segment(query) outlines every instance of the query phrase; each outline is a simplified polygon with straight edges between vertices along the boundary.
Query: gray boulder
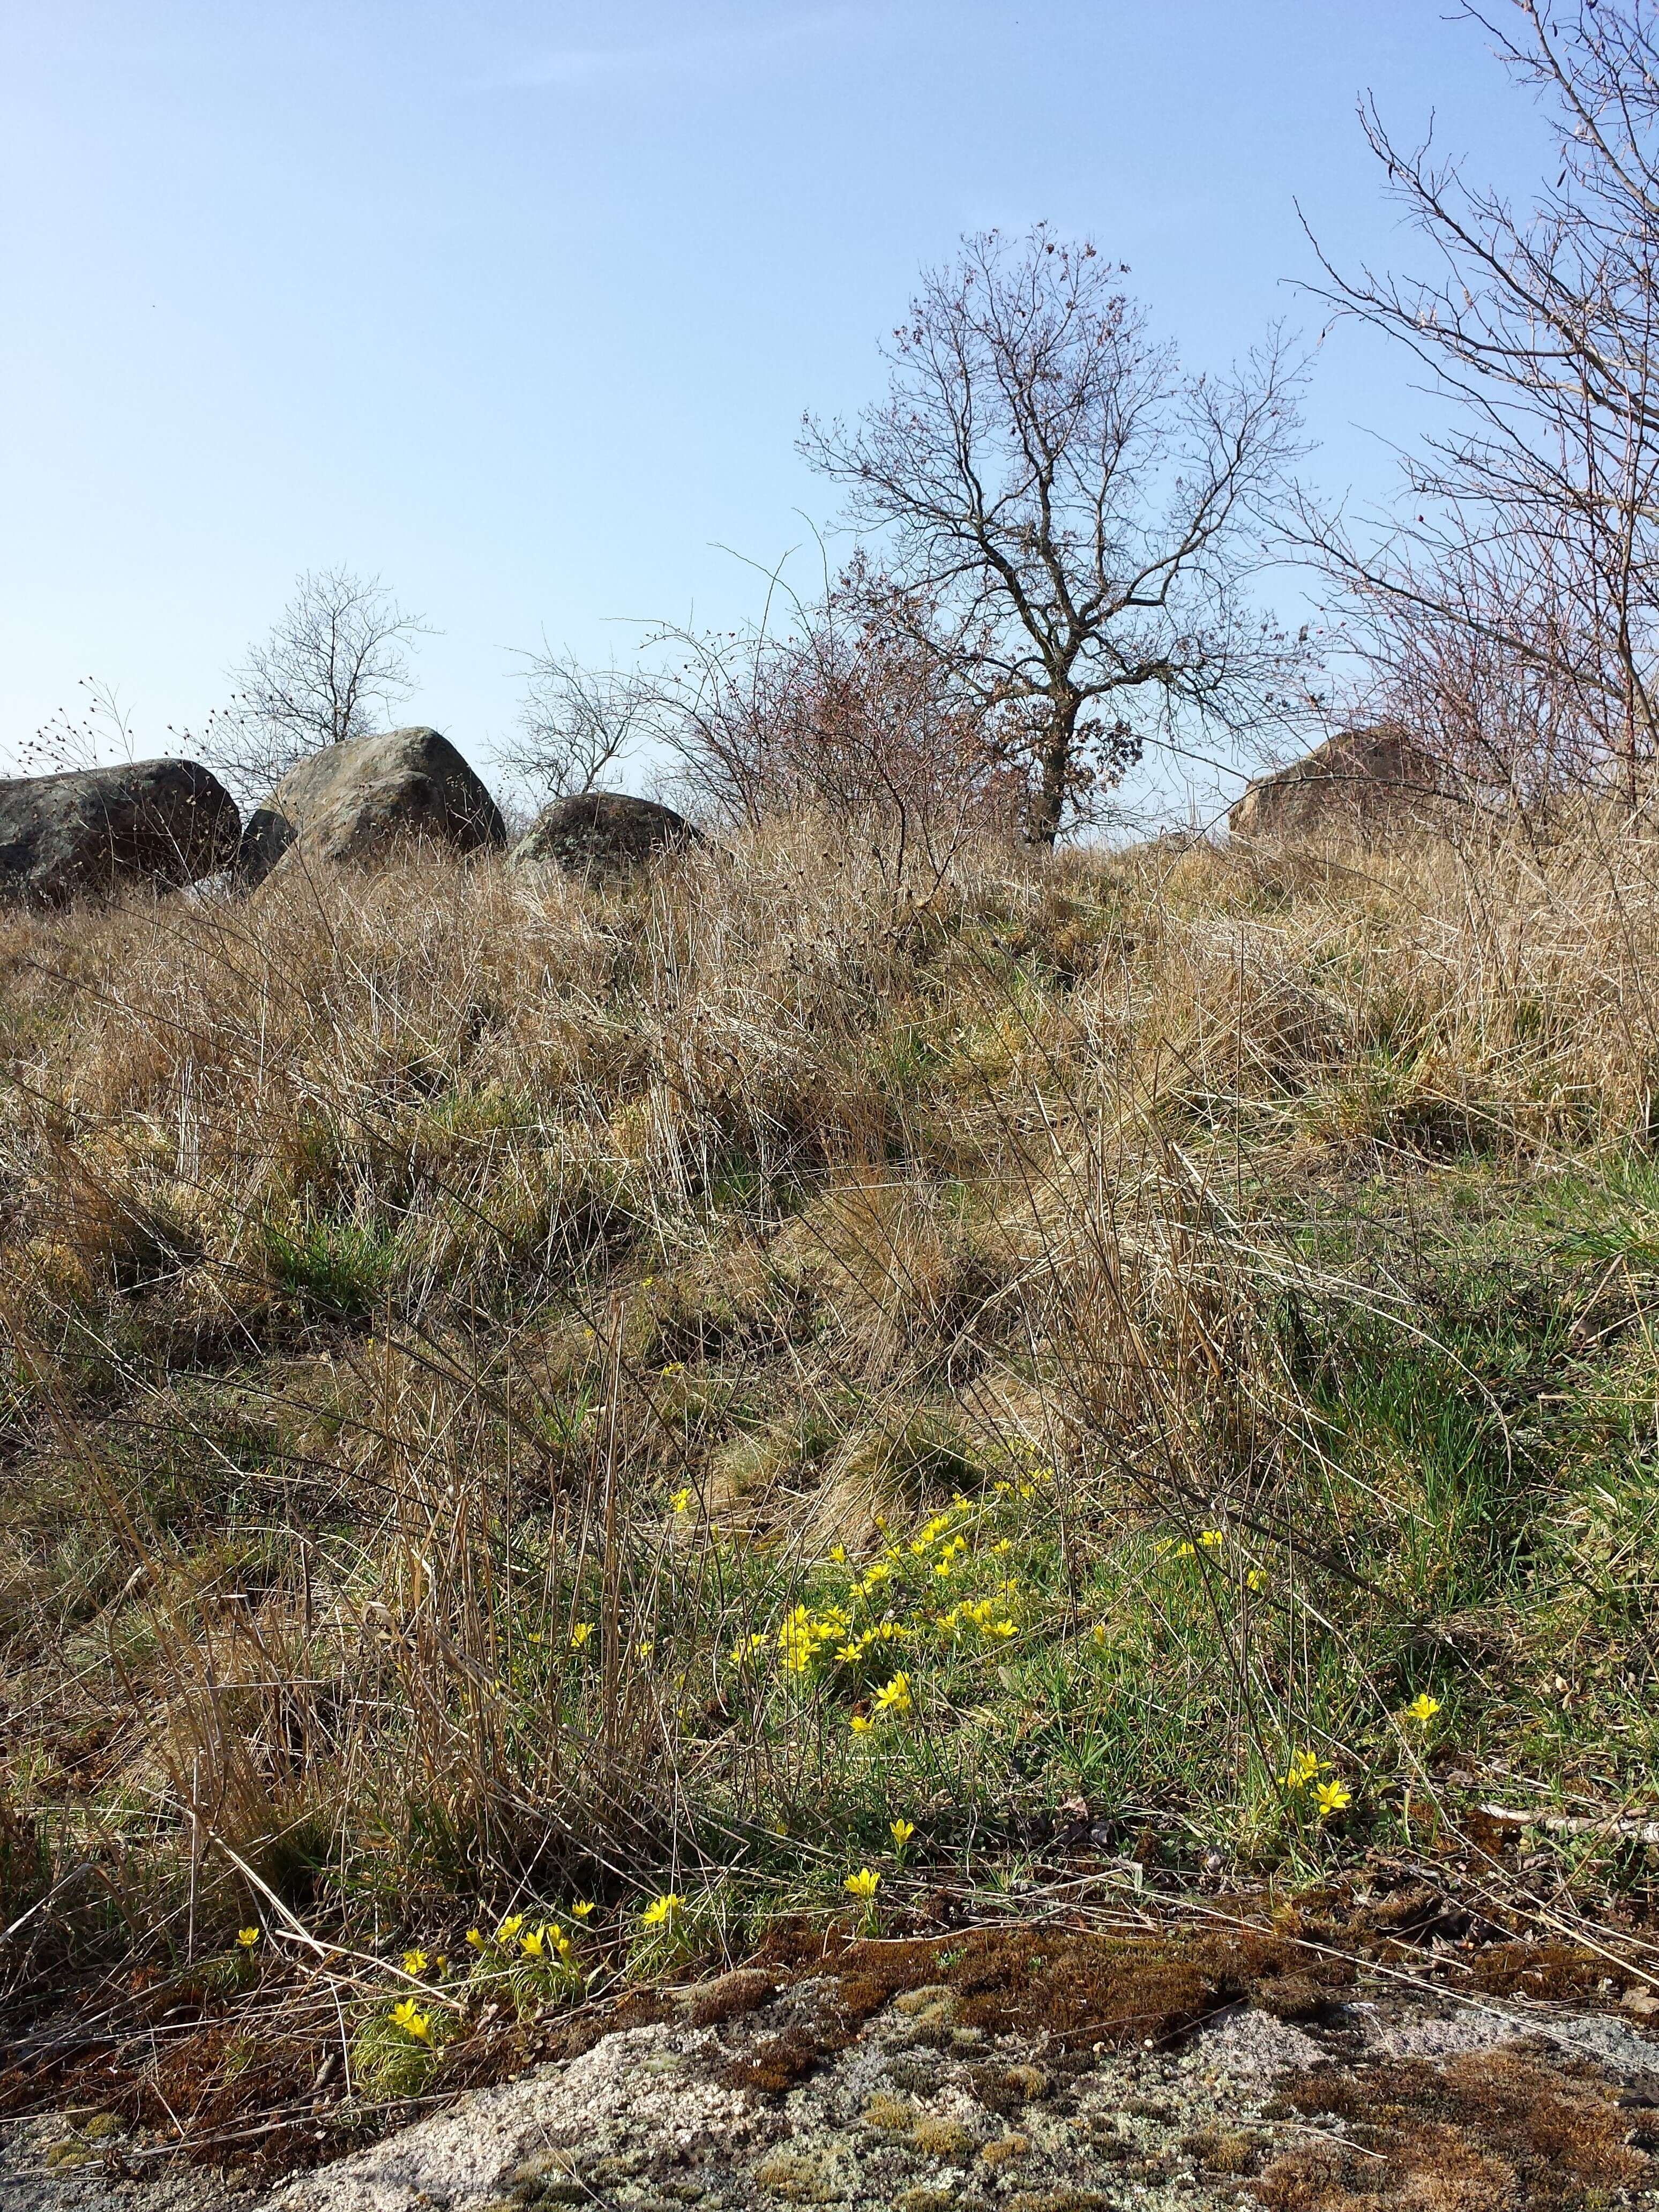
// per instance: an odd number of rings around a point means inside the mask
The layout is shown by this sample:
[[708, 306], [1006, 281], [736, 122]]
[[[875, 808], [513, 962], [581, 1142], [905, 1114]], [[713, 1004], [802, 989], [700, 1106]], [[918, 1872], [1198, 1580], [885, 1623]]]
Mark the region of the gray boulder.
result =
[[1395, 727], [1340, 732], [1293, 763], [1254, 781], [1228, 814], [1231, 835], [1255, 841], [1367, 839], [1411, 826], [1444, 802], [1443, 781], [1431, 757], [1407, 734]]
[[239, 811], [230, 794], [208, 770], [192, 761], [162, 759], [0, 781], [0, 899], [55, 906], [79, 899], [103, 899], [137, 886], [178, 888], [226, 868], [237, 855]]
[[544, 809], [514, 848], [511, 858], [514, 866], [553, 865], [583, 872], [641, 861], [659, 849], [700, 840], [692, 825], [669, 807], [650, 800], [619, 793], [588, 793], [558, 799]]
[[383, 858], [400, 842], [428, 842], [466, 851], [505, 845], [506, 830], [494, 799], [457, 750], [435, 729], [414, 726], [348, 740], [309, 757], [283, 777], [272, 795], [251, 814], [242, 836], [236, 872], [245, 885], [258, 884], [281, 865], [289, 868], [305, 864], [364, 865]]

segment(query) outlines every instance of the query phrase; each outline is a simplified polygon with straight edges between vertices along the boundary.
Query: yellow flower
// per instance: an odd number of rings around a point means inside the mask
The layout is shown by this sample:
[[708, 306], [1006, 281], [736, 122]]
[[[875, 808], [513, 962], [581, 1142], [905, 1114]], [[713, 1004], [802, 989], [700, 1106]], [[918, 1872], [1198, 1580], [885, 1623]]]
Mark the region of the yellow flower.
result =
[[524, 1914], [514, 1914], [502, 1920], [495, 1932], [495, 1941], [499, 1943], [505, 1944], [514, 1940], [519, 1934], [524, 1924]]
[[1219, 1529], [1207, 1528], [1201, 1532], [1198, 1540], [1200, 1547], [1207, 1550], [1219, 1550], [1224, 1544], [1224, 1532]]
[[240, 1929], [235, 1940], [237, 1946], [246, 1951], [252, 1951], [261, 1941], [261, 1931], [256, 1925]]
[[878, 1711], [884, 1713], [902, 1714], [910, 1711], [912, 1702], [908, 1674], [902, 1671], [896, 1674], [888, 1682], [877, 1691], [874, 1702]]
[[890, 1831], [896, 1845], [902, 1850], [915, 1833], [915, 1826], [912, 1821], [898, 1818], [890, 1824]]
[[403, 1964], [404, 1972], [412, 1976], [420, 1976], [428, 1971], [429, 1962], [426, 1954], [421, 1949], [411, 1949], [404, 1954]]
[[520, 1948], [524, 1955], [533, 1960], [540, 1960], [545, 1954], [545, 1931], [538, 1929], [527, 1932], [520, 1938]]
[[846, 1563], [847, 1554], [844, 1545], [838, 1543], [830, 1547], [829, 1557], [831, 1562], [840, 1565]]
[[1109, 1631], [1105, 1622], [1097, 1622], [1091, 1631], [1092, 1639], [1098, 1647], [1104, 1648], [1109, 1642]]
[[1420, 1692], [1406, 1711], [1407, 1717], [1424, 1727], [1442, 1708], [1440, 1701], [1425, 1692]]
[[636, 1642], [634, 1650], [635, 1656], [641, 1660], [649, 1659], [654, 1649], [654, 1643], [649, 1640]]
[[393, 2024], [416, 2041], [429, 2044], [432, 2040], [429, 2015], [421, 2011], [411, 1997], [393, 2006], [392, 2015]]
[[1318, 1784], [1314, 1793], [1320, 1820], [1323, 1820], [1345, 1809], [1352, 1803], [1352, 1794], [1339, 1779]]
[[1183, 1540], [1176, 1546], [1174, 1554], [1178, 1559], [1195, 1557], [1195, 1548], [1192, 1542]]
[[1289, 1789], [1300, 1789], [1315, 1781], [1321, 1770], [1328, 1763], [1319, 1759], [1311, 1750], [1304, 1748], [1293, 1753], [1284, 1778], [1284, 1786]]
[[844, 1888], [853, 1895], [867, 1900], [874, 1898], [881, 1877], [878, 1873], [864, 1867], [845, 1878]]
[[994, 1554], [1007, 1553], [1012, 1548], [1012, 1539], [1004, 1536], [990, 1547]]
[[641, 1923], [647, 1927], [657, 1927], [669, 1923], [678, 1913], [684, 1905], [684, 1899], [679, 1893], [669, 1893], [658, 1897], [644, 1908], [641, 1915]]
[[691, 1502], [692, 1491], [687, 1486], [674, 1493], [670, 1501], [672, 1510], [678, 1515], [684, 1515], [688, 1511]]
[[685, 1371], [685, 1363], [681, 1360], [665, 1364], [659, 1370], [660, 1375], [664, 1376], [678, 1376]]
[[574, 1651], [581, 1649], [592, 1633], [593, 1626], [592, 1622], [580, 1622], [573, 1627], [570, 1640], [570, 1647]]
[[643, 1278], [642, 1288], [648, 1289], [654, 1285], [656, 1279], [654, 1274], [648, 1274]]
[[1247, 1585], [1251, 1590], [1259, 1592], [1266, 1588], [1267, 1583], [1267, 1577], [1262, 1570], [1257, 1567], [1252, 1567], [1248, 1571], [1246, 1577]]
[[482, 1950], [485, 1945], [485, 1939], [481, 1930], [475, 1926], [467, 1931], [465, 1940], [469, 1946]]
[[1011, 1619], [1004, 1618], [986, 1626], [985, 1632], [998, 1638], [1006, 1639], [1012, 1637], [1018, 1632], [1016, 1625]]
[[849, 1724], [852, 1733], [858, 1735], [870, 1731], [872, 1724], [870, 1719], [865, 1717], [854, 1714], [851, 1717]]
[[582, 1900], [574, 1903], [571, 1908], [574, 1916], [585, 1920], [595, 1909], [592, 1900]]

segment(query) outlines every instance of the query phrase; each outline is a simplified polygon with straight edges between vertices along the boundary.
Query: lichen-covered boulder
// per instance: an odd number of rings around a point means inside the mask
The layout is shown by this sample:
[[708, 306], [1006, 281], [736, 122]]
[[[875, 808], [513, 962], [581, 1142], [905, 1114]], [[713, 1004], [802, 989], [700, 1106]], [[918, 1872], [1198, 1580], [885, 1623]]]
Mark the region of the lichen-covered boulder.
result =
[[59, 905], [80, 899], [105, 899], [133, 887], [178, 888], [226, 868], [236, 856], [240, 824], [239, 811], [228, 792], [205, 768], [188, 760], [160, 759], [0, 781], [0, 899], [40, 905]]
[[659, 849], [696, 840], [698, 832], [674, 810], [657, 802], [619, 793], [588, 793], [558, 799], [545, 808], [514, 848], [511, 858], [514, 866], [556, 865], [574, 871], [590, 872], [645, 860]]
[[414, 726], [343, 741], [307, 758], [282, 779], [274, 793], [249, 816], [236, 868], [243, 884], [260, 883], [280, 866], [286, 870], [311, 864], [365, 865], [382, 859], [401, 844], [426, 842], [465, 852], [506, 844], [505, 825], [492, 797], [455, 747], [434, 728]]
[[1254, 781], [1228, 815], [1231, 835], [1252, 841], [1364, 839], [1407, 826], [1443, 803], [1443, 781], [1431, 755], [1404, 732], [1388, 726], [1338, 733], [1291, 764]]

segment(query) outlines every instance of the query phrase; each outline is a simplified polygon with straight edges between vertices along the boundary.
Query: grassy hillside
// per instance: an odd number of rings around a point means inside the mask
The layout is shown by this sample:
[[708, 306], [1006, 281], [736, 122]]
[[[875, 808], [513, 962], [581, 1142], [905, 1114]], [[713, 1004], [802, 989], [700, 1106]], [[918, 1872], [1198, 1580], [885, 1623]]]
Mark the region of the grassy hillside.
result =
[[[974, 852], [930, 896], [892, 882], [884, 857], [809, 823], [600, 889], [428, 862], [230, 906], [179, 903], [0, 922], [0, 1923], [12, 1992], [210, 1959], [237, 1986], [316, 1949], [422, 1963], [377, 1985], [441, 2008], [468, 1959], [544, 2001], [602, 1962], [659, 1974], [744, 1952], [783, 1908], [848, 1911], [890, 1926], [931, 1898], [1081, 1894], [1080, 1885], [1434, 1879], [1512, 1926], [1640, 1929], [1652, 1909], [1659, 1619], [1654, 1306], [1659, 1296], [1659, 849], [1639, 842], [1267, 863], [1167, 843], [1117, 859]], [[371, 2011], [359, 2063], [420, 2069], [429, 2051]]]

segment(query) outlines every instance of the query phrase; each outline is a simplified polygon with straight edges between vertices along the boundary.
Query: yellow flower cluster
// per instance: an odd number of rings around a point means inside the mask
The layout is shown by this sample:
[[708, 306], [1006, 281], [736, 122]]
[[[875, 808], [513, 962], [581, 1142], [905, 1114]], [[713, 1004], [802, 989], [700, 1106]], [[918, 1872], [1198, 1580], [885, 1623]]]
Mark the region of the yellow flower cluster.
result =
[[875, 1718], [907, 1716], [914, 1708], [909, 1674], [901, 1669], [876, 1691], [872, 1700], [873, 1718], [855, 1713], [850, 1718], [851, 1731], [856, 1735], [868, 1733], [873, 1726]]
[[1216, 1528], [1206, 1528], [1200, 1531], [1195, 1545], [1191, 1540], [1162, 1539], [1156, 1547], [1158, 1555], [1173, 1557], [1178, 1559], [1194, 1558], [1200, 1552], [1211, 1554], [1218, 1553], [1224, 1547], [1226, 1540], [1224, 1531]]
[[394, 2025], [415, 2041], [430, 2045], [432, 2042], [430, 2014], [422, 2011], [413, 1998], [401, 2001], [393, 2006], [391, 2017]]
[[1340, 1778], [1323, 1782], [1318, 1778], [1330, 1768], [1330, 1762], [1321, 1758], [1310, 1749], [1304, 1747], [1293, 1753], [1282, 1782], [1287, 1791], [1298, 1792], [1310, 1789], [1318, 1819], [1322, 1822], [1352, 1805], [1352, 1793]]
[[570, 1940], [557, 1923], [548, 1923], [533, 1930], [525, 1932], [519, 1938], [520, 1951], [525, 1956], [536, 1961], [550, 1958], [562, 1963], [568, 1961], [572, 1948]]
[[875, 1693], [874, 1705], [878, 1713], [902, 1715], [911, 1711], [912, 1701], [908, 1674], [900, 1670]]
[[684, 1907], [684, 1898], [678, 1893], [669, 1893], [658, 1896], [645, 1907], [640, 1916], [641, 1925], [648, 1929], [662, 1927], [672, 1923]]
[[[935, 1626], [949, 1633], [963, 1625], [975, 1627], [989, 1637], [1006, 1639], [1018, 1633], [1015, 1621], [1002, 1613], [1000, 1600], [995, 1596], [975, 1601], [965, 1601], [948, 1612], [933, 1615]], [[1006, 1587], [1001, 1595], [1006, 1597], [1012, 1586]]]

